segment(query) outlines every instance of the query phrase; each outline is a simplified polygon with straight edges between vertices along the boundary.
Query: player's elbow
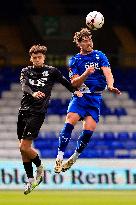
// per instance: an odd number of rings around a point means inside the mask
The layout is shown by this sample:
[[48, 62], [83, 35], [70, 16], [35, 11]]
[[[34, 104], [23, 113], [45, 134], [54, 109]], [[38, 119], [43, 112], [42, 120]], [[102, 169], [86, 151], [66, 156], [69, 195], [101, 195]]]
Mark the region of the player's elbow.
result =
[[72, 80], [71, 83], [74, 88], [79, 88], [80, 87], [79, 83], [74, 80]]

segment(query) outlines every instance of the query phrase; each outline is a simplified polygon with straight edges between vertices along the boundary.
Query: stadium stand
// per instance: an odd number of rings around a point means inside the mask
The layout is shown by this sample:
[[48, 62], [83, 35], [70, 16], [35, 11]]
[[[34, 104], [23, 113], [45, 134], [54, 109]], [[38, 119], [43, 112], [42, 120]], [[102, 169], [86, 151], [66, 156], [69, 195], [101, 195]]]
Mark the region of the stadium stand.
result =
[[[103, 95], [104, 99], [103, 101], [101, 114], [100, 121], [94, 134], [87, 148], [84, 152], [81, 157], [92, 158], [136, 158], [136, 129], [135, 125], [136, 121], [136, 102], [128, 83], [128, 92], [127, 90], [127, 86], [125, 83], [120, 85], [125, 89], [120, 96], [116, 96], [105, 91]], [[20, 70], [13, 70], [8, 68], [7, 70], [1, 70], [0, 75], [4, 83], [8, 74], [10, 78], [8, 86], [6, 81], [6, 86], [1, 88], [0, 111], [0, 130], [1, 134], [0, 139], [0, 158], [19, 158], [20, 154], [18, 150], [18, 146], [16, 130], [17, 113], [20, 105], [20, 100], [22, 96], [21, 88], [18, 82], [19, 74]], [[39, 151], [40, 155], [44, 158], [55, 158], [57, 151], [59, 132], [63, 126], [64, 121], [67, 108], [71, 95], [62, 85], [56, 84], [53, 90], [45, 122], [42, 127], [38, 139], [34, 141], [35, 146]], [[69, 157], [72, 153], [76, 144], [76, 139], [77, 139], [82, 128], [81, 125], [81, 121], [76, 126], [74, 131], [72, 135], [72, 138], [67, 150], [65, 157]], [[135, 76], [133, 71], [131, 75], [126, 72], [124, 80], [134, 82], [133, 79]]]
[[[31, 44], [36, 43], [46, 43], [49, 47], [49, 55], [46, 60], [50, 60], [50, 65], [61, 65], [61, 61], [65, 67], [66, 63], [64, 57], [71, 55], [76, 52], [72, 42], [73, 33], [83, 27], [86, 14], [90, 12], [90, 2], [86, 0], [82, 1], [78, 0], [79, 4], [73, 2], [69, 4], [69, 0], [58, 0], [53, 5], [51, 1], [47, 0], [45, 5], [45, 0], [32, 0], [27, 3], [24, 0], [16, 1], [16, 5], [9, 1], [5, 0], [1, 5], [0, 10], [0, 19], [1, 23], [0, 32], [0, 63], [1, 67], [7, 66], [0, 69], [0, 133], [0, 158], [19, 158], [20, 154], [18, 148], [16, 129], [17, 114], [22, 94], [19, 82], [20, 69], [15, 69], [20, 65], [24, 66], [27, 63], [26, 52]], [[96, 48], [104, 51], [110, 58], [111, 63], [114, 67], [113, 71], [114, 73], [116, 85], [122, 92], [121, 96], [116, 96], [106, 92], [104, 94], [104, 99], [101, 110], [101, 117], [97, 129], [92, 138], [87, 148], [83, 153], [81, 157], [90, 158], [136, 158], [136, 98], [135, 89], [136, 85], [135, 76], [136, 76], [135, 61], [131, 62], [135, 57], [135, 33], [136, 29], [135, 18], [135, 8], [133, 4], [128, 4], [127, 0], [121, 1], [99, 1], [91, 0], [91, 10], [99, 9], [103, 13], [106, 20], [104, 29], [96, 32], [93, 39]], [[38, 148], [40, 155], [44, 158], [55, 158], [56, 156], [59, 133], [63, 125], [67, 108], [71, 94], [58, 84], [54, 86], [52, 94], [47, 116], [39, 134], [39, 138], [34, 143], [37, 150]], [[65, 157], [69, 157], [73, 151], [81, 129], [81, 121], [76, 126], [72, 135], [72, 139], [67, 150]], [[53, 13], [53, 21], [58, 27], [51, 27], [45, 24], [46, 18], [52, 17]], [[128, 47], [133, 50], [129, 51], [128, 56], [122, 56], [124, 49], [128, 50]], [[130, 66], [119, 70], [119, 65], [135, 66], [133, 70]], [[57, 53], [62, 60], [53, 58]], [[81, 6], [83, 11], [81, 19]], [[52, 29], [57, 29], [51, 33]], [[126, 63], [123, 58], [127, 59]], [[115, 64], [117, 68], [115, 70]]]

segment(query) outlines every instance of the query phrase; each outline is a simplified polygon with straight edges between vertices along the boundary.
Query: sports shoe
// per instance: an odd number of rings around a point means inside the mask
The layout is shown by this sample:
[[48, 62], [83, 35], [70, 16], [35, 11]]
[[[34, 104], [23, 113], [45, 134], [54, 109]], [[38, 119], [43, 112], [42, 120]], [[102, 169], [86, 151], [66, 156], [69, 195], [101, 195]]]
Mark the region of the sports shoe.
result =
[[62, 169], [62, 161], [64, 160], [56, 159], [54, 170], [55, 173], [60, 173]]
[[62, 165], [62, 170], [60, 171], [64, 172], [71, 168], [71, 166], [75, 163], [77, 158], [73, 155]]
[[43, 181], [44, 171], [44, 167], [42, 163], [38, 168], [37, 166], [36, 175], [36, 180], [38, 185]]
[[26, 195], [30, 193], [37, 185], [38, 187], [38, 184], [36, 180], [32, 181], [34, 182], [28, 182], [26, 183], [26, 187], [24, 193]]

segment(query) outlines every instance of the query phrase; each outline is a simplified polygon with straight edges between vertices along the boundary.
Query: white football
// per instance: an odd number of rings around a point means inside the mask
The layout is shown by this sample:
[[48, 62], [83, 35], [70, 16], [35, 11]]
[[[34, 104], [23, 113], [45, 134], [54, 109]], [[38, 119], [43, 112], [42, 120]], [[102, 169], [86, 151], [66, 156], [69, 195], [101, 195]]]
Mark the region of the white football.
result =
[[90, 12], [86, 17], [86, 25], [92, 30], [96, 30], [102, 27], [104, 23], [104, 17], [101, 13], [97, 11], [92, 11], [94, 12]]

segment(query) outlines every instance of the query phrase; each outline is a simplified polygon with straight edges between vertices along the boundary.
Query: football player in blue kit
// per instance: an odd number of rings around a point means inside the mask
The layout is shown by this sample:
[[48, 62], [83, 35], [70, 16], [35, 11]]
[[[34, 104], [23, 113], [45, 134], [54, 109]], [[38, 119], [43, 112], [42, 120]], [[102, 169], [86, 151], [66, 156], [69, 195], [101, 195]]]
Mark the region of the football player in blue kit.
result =
[[[59, 141], [58, 152], [54, 169], [56, 173], [64, 172], [70, 168], [76, 161], [79, 156], [83, 151], [87, 145], [96, 128], [97, 124], [99, 120], [100, 112], [100, 108], [102, 97], [102, 92], [107, 88], [111, 92], [117, 94], [122, 94], [118, 89], [114, 87], [114, 79], [111, 71], [110, 64], [105, 54], [97, 50], [93, 50], [93, 43], [91, 33], [87, 28], [84, 28], [74, 34], [74, 41], [80, 50], [80, 52], [71, 58], [69, 62], [69, 74], [71, 81], [72, 85], [78, 87], [81, 92], [82, 92], [82, 96], [73, 96], [69, 104], [67, 112], [66, 120], [63, 128], [60, 133]], [[83, 128], [82, 132], [77, 141], [77, 145], [74, 153], [63, 165], [63, 156], [71, 137], [72, 131], [74, 127], [79, 120], [83, 120]]]

